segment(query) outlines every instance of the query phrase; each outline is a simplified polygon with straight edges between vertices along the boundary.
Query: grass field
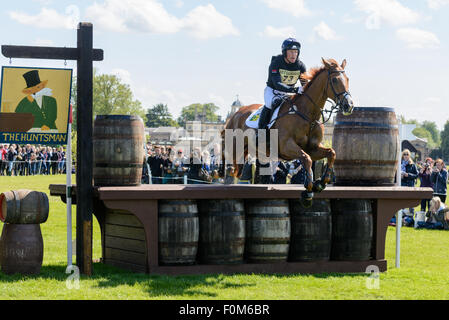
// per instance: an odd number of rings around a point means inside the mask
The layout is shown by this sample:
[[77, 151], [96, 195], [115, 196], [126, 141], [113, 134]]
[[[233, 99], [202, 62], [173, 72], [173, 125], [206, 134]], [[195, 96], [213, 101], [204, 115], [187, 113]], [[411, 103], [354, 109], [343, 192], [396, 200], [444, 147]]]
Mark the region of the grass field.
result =
[[[270, 299], [279, 300], [296, 299], [449, 299], [449, 276], [446, 270], [449, 263], [449, 232], [433, 230], [415, 230], [411, 228], [403, 228], [401, 235], [401, 268], [395, 269], [395, 228], [389, 227], [387, 234], [386, 249], [389, 270], [380, 275], [379, 289], [368, 289], [366, 284], [369, 277], [365, 274], [269, 275], [223, 275], [181, 276], [173, 277], [136, 274], [94, 262], [94, 275], [90, 277], [81, 276], [80, 289], [69, 289], [66, 285], [66, 214], [65, 204], [57, 197], [50, 197], [48, 187], [51, 183], [65, 183], [65, 176], [8, 177], [0, 177], [0, 192], [24, 188], [45, 192], [49, 195], [50, 205], [50, 213], [47, 222], [41, 225], [44, 242], [44, 259], [41, 274], [36, 276], [6, 275], [0, 272], [0, 300], [33, 299], [115, 299], [119, 300], [136, 299]], [[94, 259], [101, 258], [101, 242], [99, 224], [94, 219]], [[73, 212], [73, 226], [75, 226], [75, 212]]]

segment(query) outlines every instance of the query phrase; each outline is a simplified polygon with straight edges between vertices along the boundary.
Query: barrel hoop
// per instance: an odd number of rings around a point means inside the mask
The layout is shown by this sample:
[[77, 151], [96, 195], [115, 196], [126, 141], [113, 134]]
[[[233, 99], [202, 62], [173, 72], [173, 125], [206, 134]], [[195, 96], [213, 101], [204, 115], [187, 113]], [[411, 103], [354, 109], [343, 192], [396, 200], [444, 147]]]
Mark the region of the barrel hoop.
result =
[[254, 213], [248, 213], [248, 216], [252, 219], [261, 219], [259, 218], [268, 219], [287, 218], [291, 217], [290, 216], [290, 214], [272, 214]]
[[143, 166], [143, 164], [139, 163], [95, 163], [94, 166], [100, 168], [142, 168]]
[[385, 129], [398, 129], [398, 125], [385, 124], [375, 123], [362, 122], [342, 121], [336, 121], [335, 124], [335, 129], [333, 130], [337, 129], [337, 126], [341, 126], [360, 127], [378, 128]]
[[143, 142], [143, 137], [139, 134], [123, 135], [125, 134], [95, 134], [93, 135], [93, 139], [94, 143], [96, 140], [114, 140], [114, 142], [117, 140], [130, 140], [135, 141], [142, 140]]
[[[20, 214], [21, 208], [20, 200], [19, 197], [18, 193], [14, 190], [12, 190], [13, 194], [14, 194], [15, 202], [15, 209], [16, 209], [15, 211], [16, 215]], [[13, 222], [15, 221], [10, 221]]]
[[142, 119], [138, 116], [132, 115], [97, 115], [95, 119], [96, 120], [105, 120], [110, 119], [119, 120], [123, 119], [124, 120], [140, 120]]
[[160, 248], [171, 248], [175, 246], [177, 248], [182, 247], [187, 248], [192, 247], [196, 247], [198, 246], [198, 242], [159, 242], [159, 244], [158, 244]]
[[44, 198], [42, 193], [39, 193], [39, 197], [40, 199], [36, 202], [38, 202], [37, 205], [37, 212], [36, 223], [39, 223], [40, 219], [41, 209], [41, 202], [40, 200], [44, 201]]
[[245, 213], [242, 211], [234, 211], [232, 212], [205, 212], [201, 214], [204, 214], [205, 216], [214, 217], [218, 217], [239, 216], [244, 217]]
[[270, 239], [264, 238], [251, 238], [249, 239], [249, 243], [250, 245], [261, 244], [265, 245], [276, 244], [288, 244], [290, 240], [290, 238], [268, 238]]
[[395, 112], [395, 109], [390, 107], [354, 107], [353, 112], [359, 111], [363, 111], [380, 112]]
[[334, 163], [338, 165], [351, 165], [349, 166], [358, 165], [378, 165], [380, 166], [391, 165], [395, 166], [397, 164], [397, 160], [364, 160], [352, 159], [348, 160], [344, 159], [336, 159]]
[[253, 253], [253, 254], [250, 258], [251, 260], [256, 259], [258, 258], [256, 257], [285, 257], [288, 255], [285, 253], [278, 253], [272, 252], [274, 253]]
[[192, 213], [169, 213], [163, 212], [165, 213], [159, 213], [159, 218], [178, 218], [182, 217], [191, 218], [197, 218], [198, 216], [198, 214], [196, 212]]

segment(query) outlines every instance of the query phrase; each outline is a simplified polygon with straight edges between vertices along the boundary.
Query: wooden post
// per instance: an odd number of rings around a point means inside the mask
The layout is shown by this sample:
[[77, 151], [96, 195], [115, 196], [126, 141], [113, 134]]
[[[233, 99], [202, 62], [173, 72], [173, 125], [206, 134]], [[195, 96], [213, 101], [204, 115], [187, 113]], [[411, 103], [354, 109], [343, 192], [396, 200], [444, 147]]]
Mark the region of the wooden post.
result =
[[92, 222], [93, 200], [93, 185], [92, 181], [93, 173], [92, 123], [93, 111], [93, 61], [103, 61], [103, 49], [93, 49], [93, 27], [91, 23], [79, 23], [77, 33], [77, 48], [27, 46], [5, 45], [1, 45], [1, 52], [5, 57], [10, 58], [46, 59], [67, 60], [77, 60], [77, 94], [78, 98], [77, 105], [77, 125], [78, 129], [77, 142], [76, 191], [82, 201], [77, 201], [76, 262], [82, 274], [92, 275]]
[[77, 71], [77, 156], [76, 174], [77, 193], [79, 201], [77, 202], [76, 257], [76, 263], [81, 273], [88, 275], [92, 275], [92, 220], [93, 198], [93, 146], [92, 141], [93, 127], [92, 123], [93, 113], [93, 61], [92, 57], [93, 41], [93, 35], [92, 24], [88, 23], [79, 23], [77, 33], [77, 45], [79, 52]]

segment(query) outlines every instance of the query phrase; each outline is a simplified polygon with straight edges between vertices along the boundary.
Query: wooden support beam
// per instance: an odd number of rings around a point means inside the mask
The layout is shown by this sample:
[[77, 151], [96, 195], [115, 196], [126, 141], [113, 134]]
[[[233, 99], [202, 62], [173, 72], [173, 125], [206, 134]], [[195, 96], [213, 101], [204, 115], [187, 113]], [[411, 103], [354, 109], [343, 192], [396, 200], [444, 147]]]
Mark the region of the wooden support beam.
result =
[[[17, 58], [40, 59], [47, 59], [70, 60], [80, 60], [80, 52], [79, 48], [51, 47], [26, 46], [10, 45], [1, 45], [1, 50], [4, 57], [11, 58]], [[92, 61], [102, 61], [104, 57], [103, 50], [101, 49], [92, 49]]]
[[76, 261], [81, 273], [88, 275], [92, 275], [92, 222], [93, 200], [93, 145], [92, 141], [93, 129], [92, 119], [93, 115], [93, 52], [92, 48], [93, 42], [93, 31], [92, 24], [88, 23], [80, 23], [77, 32], [77, 45], [79, 52], [77, 75], [77, 163], [76, 171], [77, 191], [78, 200], [77, 205], [76, 254]]

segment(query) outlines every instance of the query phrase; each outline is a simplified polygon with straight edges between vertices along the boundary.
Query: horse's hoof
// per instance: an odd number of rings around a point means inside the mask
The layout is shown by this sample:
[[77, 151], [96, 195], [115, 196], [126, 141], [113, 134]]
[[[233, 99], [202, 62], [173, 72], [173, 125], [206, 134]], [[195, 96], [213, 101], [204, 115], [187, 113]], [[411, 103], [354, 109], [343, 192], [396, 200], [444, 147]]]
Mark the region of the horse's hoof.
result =
[[315, 192], [319, 193], [323, 190], [325, 189], [325, 185], [322, 184], [321, 181], [318, 180], [313, 183], [312, 191]]
[[300, 200], [301, 205], [305, 208], [309, 208], [311, 207], [313, 203], [313, 199], [312, 198], [308, 199], [302, 198]]

